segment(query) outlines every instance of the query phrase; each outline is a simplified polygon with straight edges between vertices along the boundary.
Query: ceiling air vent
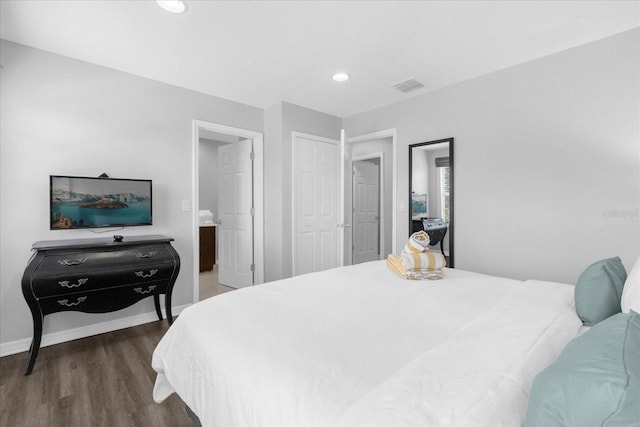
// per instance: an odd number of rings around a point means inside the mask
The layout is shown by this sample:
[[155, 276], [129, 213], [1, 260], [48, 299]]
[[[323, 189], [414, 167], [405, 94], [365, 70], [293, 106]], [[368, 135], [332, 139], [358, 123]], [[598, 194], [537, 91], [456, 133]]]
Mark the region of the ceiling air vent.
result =
[[394, 84], [393, 83], [393, 87], [404, 93], [410, 92], [421, 88], [425, 86], [424, 85], [418, 81], [414, 79], [410, 79]]

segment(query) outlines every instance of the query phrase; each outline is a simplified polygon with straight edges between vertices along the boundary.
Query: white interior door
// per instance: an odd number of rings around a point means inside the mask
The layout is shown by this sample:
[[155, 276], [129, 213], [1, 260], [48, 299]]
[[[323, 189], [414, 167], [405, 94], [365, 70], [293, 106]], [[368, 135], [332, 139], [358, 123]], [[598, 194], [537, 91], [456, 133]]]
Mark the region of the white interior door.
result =
[[370, 160], [353, 161], [353, 164], [353, 260], [353, 264], [361, 263], [380, 259], [380, 238], [379, 234], [380, 226], [380, 165]]
[[218, 199], [219, 218], [218, 223], [219, 272], [218, 281], [222, 284], [236, 288], [249, 286], [253, 284], [253, 253], [252, 180], [252, 139], [247, 139], [220, 147], [218, 153], [219, 188]]
[[334, 268], [339, 265], [338, 255], [339, 234], [344, 231], [339, 225], [340, 187], [340, 141], [294, 133], [293, 142], [293, 274], [297, 275]]

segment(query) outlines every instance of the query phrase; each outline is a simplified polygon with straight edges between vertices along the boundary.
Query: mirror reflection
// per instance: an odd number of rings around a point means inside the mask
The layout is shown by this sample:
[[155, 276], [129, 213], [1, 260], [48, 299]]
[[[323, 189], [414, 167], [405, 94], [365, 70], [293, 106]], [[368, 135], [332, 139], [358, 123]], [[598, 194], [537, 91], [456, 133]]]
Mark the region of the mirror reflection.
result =
[[409, 145], [409, 207], [410, 234], [424, 229], [430, 237], [430, 250], [441, 252], [446, 258], [448, 267], [454, 268], [453, 231], [453, 138], [438, 140]]

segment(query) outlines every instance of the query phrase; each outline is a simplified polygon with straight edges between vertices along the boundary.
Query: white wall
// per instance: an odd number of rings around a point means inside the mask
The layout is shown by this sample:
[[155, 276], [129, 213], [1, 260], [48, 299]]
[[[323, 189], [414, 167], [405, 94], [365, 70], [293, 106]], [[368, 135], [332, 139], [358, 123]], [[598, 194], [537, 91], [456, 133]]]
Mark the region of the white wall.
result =
[[200, 139], [199, 146], [199, 210], [210, 210], [213, 214], [213, 219], [214, 223], [218, 218], [218, 194], [219, 190], [218, 165], [218, 148], [229, 143], [205, 139]]
[[[182, 266], [174, 291], [173, 301], [175, 306], [192, 303], [192, 213], [182, 211], [182, 201], [192, 198], [192, 177], [191, 128], [193, 118], [261, 132], [263, 125], [263, 110], [142, 78], [1, 40], [0, 51], [1, 120], [0, 129], [0, 313], [0, 351], [5, 351], [7, 344], [28, 347], [32, 334], [31, 315], [22, 295], [20, 283], [33, 241], [97, 237], [87, 230], [50, 231], [48, 227], [49, 174], [97, 176], [103, 172], [113, 177], [153, 179], [153, 226], [128, 228], [116, 232], [123, 235], [164, 234], [175, 238], [174, 245], [181, 257]], [[45, 317], [44, 335], [50, 334], [90, 325], [154, 312], [152, 299], [147, 299], [119, 312], [103, 314], [57, 313]]]
[[408, 184], [408, 144], [454, 137], [455, 179], [455, 252], [457, 268], [522, 279], [534, 278], [573, 283], [587, 265], [601, 258], [619, 255], [628, 269], [640, 254], [640, 30], [636, 29], [606, 39], [513, 67], [437, 91], [410, 98], [405, 101], [346, 118], [343, 125], [349, 134], [361, 134], [394, 127], [398, 129], [398, 248], [408, 235], [406, 191]]
[[431, 181], [429, 158], [428, 151], [418, 148], [414, 148], [412, 154], [412, 182], [411, 184], [412, 192], [416, 194], [429, 194], [430, 192], [429, 185]]

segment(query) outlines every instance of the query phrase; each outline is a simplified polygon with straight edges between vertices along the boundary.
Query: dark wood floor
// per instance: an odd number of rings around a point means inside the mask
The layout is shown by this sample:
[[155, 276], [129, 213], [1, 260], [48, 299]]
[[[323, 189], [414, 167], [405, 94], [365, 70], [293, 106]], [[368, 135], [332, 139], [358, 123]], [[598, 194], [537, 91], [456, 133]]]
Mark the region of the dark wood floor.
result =
[[166, 321], [159, 321], [122, 330], [42, 348], [32, 374], [24, 377], [27, 361], [27, 352], [0, 358], [0, 426], [14, 427], [27, 426], [110, 426], [134, 426], [173, 427], [192, 426], [182, 401], [175, 394], [159, 405], [153, 401], [152, 392], [156, 374], [151, 367], [151, 359], [153, 350], [168, 327]]

